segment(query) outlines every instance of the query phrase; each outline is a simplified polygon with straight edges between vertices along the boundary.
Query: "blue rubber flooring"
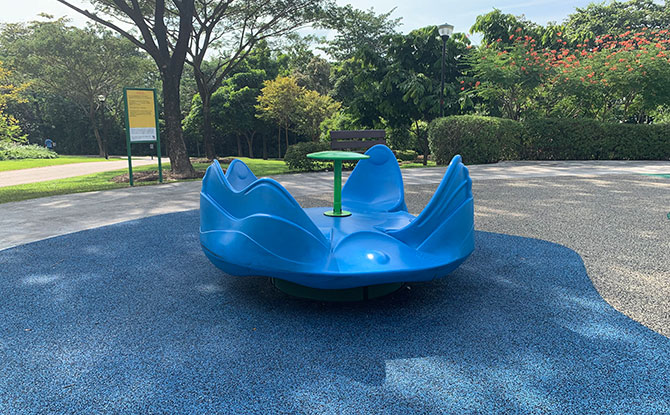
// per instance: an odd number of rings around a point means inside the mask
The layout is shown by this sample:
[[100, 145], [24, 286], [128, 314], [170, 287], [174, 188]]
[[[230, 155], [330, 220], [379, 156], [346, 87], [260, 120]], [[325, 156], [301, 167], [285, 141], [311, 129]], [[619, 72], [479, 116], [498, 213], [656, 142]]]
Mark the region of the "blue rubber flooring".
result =
[[452, 276], [429, 283], [412, 285], [390, 296], [364, 303], [332, 304], [293, 299], [275, 290], [265, 278], [233, 278], [217, 270], [202, 254], [198, 240], [198, 213], [194, 211], [148, 218], [64, 236], [0, 251], [0, 414], [29, 413], [234, 413], [359, 414], [526, 413], [651, 414], [670, 413], [670, 340], [623, 316], [604, 302], [591, 285], [580, 257], [565, 247], [543, 241], [478, 231], [475, 252]]

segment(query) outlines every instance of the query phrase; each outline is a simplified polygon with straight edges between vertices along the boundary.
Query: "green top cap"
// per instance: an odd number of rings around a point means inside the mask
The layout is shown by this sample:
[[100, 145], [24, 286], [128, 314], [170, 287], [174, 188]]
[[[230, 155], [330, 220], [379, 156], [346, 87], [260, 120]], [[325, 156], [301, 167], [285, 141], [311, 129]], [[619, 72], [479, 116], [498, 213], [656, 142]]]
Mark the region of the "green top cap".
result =
[[308, 158], [323, 160], [358, 160], [370, 158], [370, 156], [363, 154], [354, 152], [336, 151], [323, 151], [319, 152], [307, 154]]

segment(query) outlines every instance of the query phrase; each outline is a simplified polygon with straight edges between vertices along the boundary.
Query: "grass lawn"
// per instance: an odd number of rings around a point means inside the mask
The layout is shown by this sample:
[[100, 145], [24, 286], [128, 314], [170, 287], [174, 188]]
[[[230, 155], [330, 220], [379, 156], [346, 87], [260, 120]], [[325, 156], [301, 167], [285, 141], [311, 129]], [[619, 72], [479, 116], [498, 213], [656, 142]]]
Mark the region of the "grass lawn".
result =
[[[119, 183], [111, 180], [115, 177], [127, 173], [127, 169], [123, 169], [56, 180], [33, 183], [14, 186], [0, 187], [0, 203], [16, 201], [49, 196], [129, 187], [128, 183]], [[257, 176], [263, 176], [286, 173], [289, 171], [285, 163], [280, 160], [268, 160], [241, 158]], [[156, 166], [133, 167], [133, 172], [157, 171]], [[198, 171], [204, 171], [210, 163], [193, 163], [194, 168]], [[144, 182], [136, 181], [134, 185], [138, 186], [158, 184], [157, 180]], [[170, 168], [170, 163], [163, 163], [164, 171]], [[226, 169], [227, 164], [221, 164]]]
[[[14, 186], [0, 187], [0, 203], [16, 201], [49, 196], [129, 187], [128, 183], [112, 181], [114, 177], [127, 173], [127, 169], [117, 170], [69, 178]], [[290, 171], [283, 160], [272, 160], [243, 158], [239, 158], [246, 163], [254, 173], [258, 177], [289, 173]], [[100, 161], [105, 159], [80, 157], [62, 157], [57, 159], [38, 160], [42, 162], [65, 160], [78, 160], [74, 162]], [[133, 172], [157, 171], [157, 166], [144, 166], [133, 168]], [[198, 171], [204, 172], [210, 163], [193, 162], [193, 166]], [[417, 168], [424, 167], [422, 163], [405, 163], [400, 168]], [[139, 186], [159, 184], [157, 181], [136, 181], [134, 185]], [[163, 163], [164, 170], [170, 169], [170, 163]], [[435, 162], [429, 160], [428, 167], [436, 167]], [[0, 166], [0, 172], [4, 165], [8, 161], [1, 161]], [[35, 165], [26, 167], [16, 167], [21, 168], [39, 167]], [[225, 169], [229, 164], [222, 163]], [[28, 162], [37, 160], [26, 160]]]
[[[4, 160], [0, 161], [0, 172], [5, 171], [18, 170], [39, 167], [68, 164], [101, 161], [108, 161], [104, 158], [100, 157], [76, 156], [61, 156], [54, 159], [31, 159], [9, 160]], [[119, 159], [114, 159], [110, 158], [109, 161], [114, 160], [121, 160]]]

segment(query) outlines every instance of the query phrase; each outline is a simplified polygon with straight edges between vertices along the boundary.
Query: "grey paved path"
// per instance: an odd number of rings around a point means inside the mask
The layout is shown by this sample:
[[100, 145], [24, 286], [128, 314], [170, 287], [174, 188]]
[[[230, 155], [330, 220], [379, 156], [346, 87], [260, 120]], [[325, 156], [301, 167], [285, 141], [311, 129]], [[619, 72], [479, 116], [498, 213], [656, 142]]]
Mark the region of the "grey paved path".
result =
[[[123, 169], [128, 167], [127, 159], [125, 160], [111, 161], [89, 162], [50, 166], [0, 172], [0, 187], [17, 185], [40, 182], [79, 176], [108, 171]], [[136, 160], [133, 156], [133, 166], [140, 166], [157, 164], [157, 160], [150, 160], [149, 157]]]

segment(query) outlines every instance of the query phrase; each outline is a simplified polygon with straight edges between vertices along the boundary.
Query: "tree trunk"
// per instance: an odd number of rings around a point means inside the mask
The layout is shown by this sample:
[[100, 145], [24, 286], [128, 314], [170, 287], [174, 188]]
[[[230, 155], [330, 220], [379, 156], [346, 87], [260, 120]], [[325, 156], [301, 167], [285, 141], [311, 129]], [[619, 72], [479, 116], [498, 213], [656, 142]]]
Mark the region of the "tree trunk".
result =
[[278, 130], [278, 158], [281, 159], [281, 127], [279, 127]]
[[423, 136], [418, 121], [415, 121], [415, 133], [422, 150], [423, 150], [423, 166], [427, 166], [428, 157], [430, 152], [429, 144], [427, 138]]
[[179, 86], [179, 76], [174, 75], [167, 73], [167, 67], [161, 75], [162, 81], [164, 104], [165, 128], [165, 141], [167, 142], [169, 151], [168, 155], [170, 160], [172, 172], [183, 177], [191, 178], [195, 177], [195, 172], [191, 164], [182, 135], [182, 120], [180, 107]]
[[211, 161], [216, 158], [216, 153], [212, 134], [211, 111], [211, 103], [210, 98], [208, 94], [204, 94], [200, 91], [200, 95], [202, 102], [202, 108], [203, 124], [202, 128], [205, 151], [206, 158]]
[[245, 132], [245, 136], [248, 146], [248, 153], [250, 158], [253, 158], [253, 143], [254, 137], [256, 133], [257, 132], [253, 131], [249, 134]]
[[242, 149], [242, 145], [241, 141], [240, 136], [239, 134], [236, 134], [237, 146], [237, 156], [239, 157], [243, 157]]
[[289, 143], [288, 132], [288, 125], [286, 125], [285, 128], [285, 137], [286, 149], [285, 154], [288, 150]]
[[265, 134], [263, 134], [262, 137], [262, 149], [263, 159], [266, 160], [268, 159], [267, 144], [267, 138]]
[[98, 127], [97, 122], [95, 115], [95, 108], [91, 103], [88, 113], [89, 120], [93, 128], [94, 135], [96, 139], [99, 151], [99, 157], [105, 157], [105, 151], [102, 138]]

